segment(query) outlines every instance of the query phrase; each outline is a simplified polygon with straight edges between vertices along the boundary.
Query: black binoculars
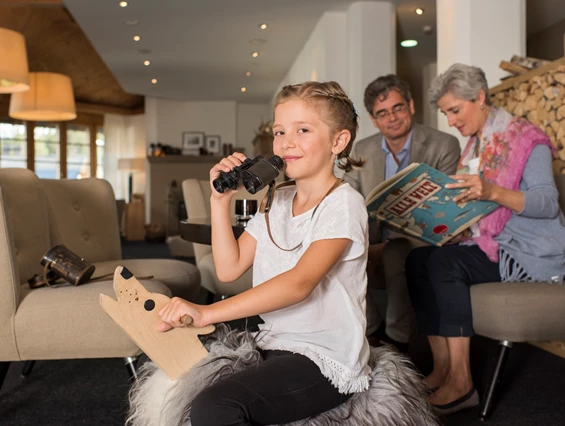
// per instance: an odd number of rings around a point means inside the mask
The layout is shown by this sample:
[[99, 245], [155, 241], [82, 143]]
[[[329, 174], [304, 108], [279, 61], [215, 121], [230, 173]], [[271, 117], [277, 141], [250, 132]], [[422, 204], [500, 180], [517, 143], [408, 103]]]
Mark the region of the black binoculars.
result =
[[222, 193], [229, 189], [236, 190], [240, 185], [241, 181], [250, 194], [254, 194], [262, 189], [277, 177], [281, 169], [284, 165], [283, 161], [280, 157], [275, 155], [271, 159], [267, 159], [259, 155], [253, 159], [248, 158], [240, 165], [235, 167], [229, 172], [220, 171], [220, 176], [213, 181], [213, 186], [217, 192]]

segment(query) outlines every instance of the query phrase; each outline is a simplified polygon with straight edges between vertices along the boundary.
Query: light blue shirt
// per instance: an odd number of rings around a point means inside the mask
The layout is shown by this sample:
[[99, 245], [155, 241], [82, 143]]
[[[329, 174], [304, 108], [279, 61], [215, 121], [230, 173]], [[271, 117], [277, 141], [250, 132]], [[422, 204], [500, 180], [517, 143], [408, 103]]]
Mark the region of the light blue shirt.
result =
[[[382, 139], [382, 149], [385, 154], [385, 179], [388, 179], [408, 166], [410, 158], [409, 157], [412, 135], [412, 130], [411, 130], [404, 146], [396, 156], [398, 163], [396, 161], [393, 154], [390, 150], [384, 137]], [[386, 241], [390, 235], [390, 229], [385, 225], [382, 230], [381, 238], [381, 242]]]
[[386, 141], [383, 136], [382, 143], [382, 149], [385, 154], [385, 179], [388, 179], [397, 173], [405, 168], [409, 165], [409, 156], [411, 144], [412, 134], [412, 130], [411, 130], [404, 146], [401, 150], [396, 156], [399, 162], [397, 163], [392, 152], [389, 149]]

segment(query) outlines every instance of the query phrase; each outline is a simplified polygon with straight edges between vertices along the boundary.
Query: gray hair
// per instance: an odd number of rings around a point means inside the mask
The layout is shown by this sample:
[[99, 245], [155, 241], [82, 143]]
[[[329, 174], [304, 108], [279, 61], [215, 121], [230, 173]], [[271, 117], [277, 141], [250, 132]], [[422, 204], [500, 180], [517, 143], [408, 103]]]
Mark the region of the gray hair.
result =
[[438, 109], [438, 102], [445, 94], [450, 93], [456, 97], [463, 100], [473, 101], [477, 99], [481, 90], [485, 92], [486, 97], [485, 101], [487, 105], [491, 104], [489, 93], [488, 85], [485, 74], [482, 69], [473, 66], [457, 63], [451, 66], [448, 70], [438, 76], [433, 80], [428, 92], [428, 100], [431, 106]]

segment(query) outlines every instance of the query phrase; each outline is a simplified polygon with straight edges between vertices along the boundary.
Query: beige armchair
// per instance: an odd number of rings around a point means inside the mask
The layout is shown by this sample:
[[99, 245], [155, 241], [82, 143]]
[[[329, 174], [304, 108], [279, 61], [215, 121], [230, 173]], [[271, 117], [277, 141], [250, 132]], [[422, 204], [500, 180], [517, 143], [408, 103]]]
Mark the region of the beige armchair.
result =
[[116, 203], [109, 183], [99, 179], [71, 180], [39, 180], [32, 171], [24, 169], [0, 169], [0, 387], [11, 361], [82, 358], [125, 358], [129, 373], [134, 375], [136, 358], [142, 352], [129, 338], [102, 310], [99, 303], [99, 293], [114, 296], [111, 279], [77, 286], [30, 289], [26, 281], [35, 274], [42, 273], [41, 258], [54, 245], [63, 244], [96, 266], [95, 277], [114, 271], [117, 265], [124, 265], [137, 276], [153, 275], [155, 279], [142, 282], [149, 291], [169, 295], [182, 294], [189, 298], [199, 288], [200, 276], [196, 266], [187, 263], [168, 259], [121, 260], [121, 252]]
[[[471, 287], [471, 294], [474, 330], [477, 334], [499, 341], [498, 355], [493, 367], [490, 379], [482, 399], [480, 414], [481, 421], [485, 419], [492, 413], [497, 386], [502, 377], [505, 364], [512, 346], [514, 342], [557, 340], [565, 340], [565, 285], [551, 285], [542, 282], [520, 283], [499, 282], [475, 285]], [[556, 183], [560, 196], [561, 211], [565, 211], [565, 176], [556, 176]]]
[[[199, 244], [194, 244], [194, 250], [196, 263], [201, 275], [201, 285], [215, 295], [223, 298], [240, 293], [252, 287], [252, 267], [238, 279], [232, 282], [225, 283], [220, 281], [217, 276], [214, 263], [211, 246]], [[210, 203], [211, 189], [209, 181], [190, 179], [186, 179], [182, 185], [183, 191], [188, 218], [210, 218]], [[250, 194], [242, 187], [232, 199], [230, 210], [233, 214], [236, 199], [256, 199], [260, 202], [263, 198], [268, 188], [266, 188], [254, 195]]]

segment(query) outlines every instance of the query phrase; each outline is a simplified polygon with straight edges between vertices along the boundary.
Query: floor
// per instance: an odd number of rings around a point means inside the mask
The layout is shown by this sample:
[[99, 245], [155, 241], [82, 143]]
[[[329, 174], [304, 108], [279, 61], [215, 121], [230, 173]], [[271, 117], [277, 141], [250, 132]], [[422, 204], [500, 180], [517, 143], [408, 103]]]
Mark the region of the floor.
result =
[[[123, 361], [119, 359], [37, 361], [31, 375], [24, 380], [20, 378], [21, 362], [12, 364], [0, 393], [0, 426], [63, 425], [123, 425], [126, 417], [129, 380]], [[500, 388], [500, 395], [493, 415], [485, 424], [489, 426], [565, 426], [565, 360], [527, 344], [517, 344], [512, 350]], [[496, 342], [475, 336], [472, 341], [471, 354], [472, 368], [475, 384], [481, 394], [484, 390], [497, 347]], [[126, 243], [124, 247], [124, 258], [150, 258], [169, 257], [166, 244]], [[411, 340], [409, 354], [418, 369], [425, 374], [431, 369], [431, 358], [427, 342], [423, 336], [417, 335]], [[442, 419], [442, 424], [448, 426], [480, 425], [477, 407]], [[205, 292], [198, 297], [205, 301]]]

